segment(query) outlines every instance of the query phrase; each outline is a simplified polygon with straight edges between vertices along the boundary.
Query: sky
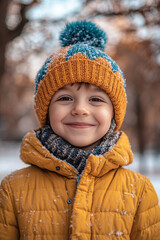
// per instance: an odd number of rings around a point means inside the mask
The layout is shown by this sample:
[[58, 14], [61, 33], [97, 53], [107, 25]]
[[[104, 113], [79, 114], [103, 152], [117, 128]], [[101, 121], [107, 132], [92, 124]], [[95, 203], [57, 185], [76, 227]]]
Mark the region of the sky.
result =
[[82, 0], [42, 0], [42, 3], [34, 7], [30, 10], [28, 12], [28, 17], [33, 20], [38, 19], [45, 18], [50, 19], [58, 19], [67, 16], [69, 13], [77, 11], [82, 7]]

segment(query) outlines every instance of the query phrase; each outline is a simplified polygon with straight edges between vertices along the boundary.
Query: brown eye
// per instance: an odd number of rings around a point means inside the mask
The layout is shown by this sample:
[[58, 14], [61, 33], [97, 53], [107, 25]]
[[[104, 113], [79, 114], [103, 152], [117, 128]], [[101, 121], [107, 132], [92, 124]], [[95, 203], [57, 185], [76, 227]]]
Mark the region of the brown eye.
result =
[[89, 100], [92, 102], [102, 102], [104, 101], [100, 98], [96, 97], [93, 97]]
[[60, 97], [57, 101], [72, 101], [72, 98], [68, 96], [62, 96], [64, 97]]

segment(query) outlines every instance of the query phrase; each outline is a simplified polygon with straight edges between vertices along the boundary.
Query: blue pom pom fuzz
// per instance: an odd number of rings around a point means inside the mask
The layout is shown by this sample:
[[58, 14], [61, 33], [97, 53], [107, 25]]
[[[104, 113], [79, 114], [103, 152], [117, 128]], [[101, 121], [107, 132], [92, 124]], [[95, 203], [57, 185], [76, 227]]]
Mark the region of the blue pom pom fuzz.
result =
[[93, 23], [85, 20], [83, 21], [78, 21], [67, 24], [64, 30], [60, 35], [59, 39], [61, 42], [61, 46], [63, 47], [73, 45], [77, 43], [82, 43], [87, 44], [91, 46], [95, 47], [103, 51], [104, 51], [107, 40], [106, 33]]

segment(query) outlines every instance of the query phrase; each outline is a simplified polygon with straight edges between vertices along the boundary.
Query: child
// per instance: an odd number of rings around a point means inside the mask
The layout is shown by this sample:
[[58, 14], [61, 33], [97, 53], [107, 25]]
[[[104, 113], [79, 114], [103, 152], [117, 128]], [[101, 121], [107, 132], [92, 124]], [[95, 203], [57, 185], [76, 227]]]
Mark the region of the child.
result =
[[62, 49], [57, 53], [50, 56], [40, 70], [36, 78], [35, 95], [35, 110], [41, 125], [40, 129], [26, 133], [21, 148], [21, 157], [24, 162], [31, 165], [8, 176], [2, 181], [0, 193], [0, 240], [31, 240], [35, 239], [52, 240], [65, 240], [69, 239], [76, 240], [95, 239], [99, 240], [108, 239], [160, 240], [160, 210], [156, 193], [148, 178], [122, 167], [134, 161], [129, 142], [125, 132], [119, 131], [125, 115], [127, 102], [125, 88], [125, 82], [122, 72], [114, 61], [103, 52], [106, 42], [106, 34], [92, 22], [82, 21], [68, 24], [60, 36]]

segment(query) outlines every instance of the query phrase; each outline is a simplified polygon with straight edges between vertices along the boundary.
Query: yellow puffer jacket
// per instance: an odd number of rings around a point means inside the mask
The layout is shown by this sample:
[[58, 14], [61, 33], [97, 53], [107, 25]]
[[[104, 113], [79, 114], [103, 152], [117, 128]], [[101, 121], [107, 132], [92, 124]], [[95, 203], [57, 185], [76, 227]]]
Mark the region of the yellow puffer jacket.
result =
[[121, 167], [132, 162], [132, 154], [127, 136], [122, 132], [119, 140], [115, 146], [108, 153], [103, 156], [96, 156], [90, 155], [87, 161], [85, 169], [78, 184], [78, 174], [75, 168], [64, 161], [57, 159], [44, 148], [35, 136], [34, 131], [30, 131], [25, 137], [22, 144], [21, 153], [21, 157], [23, 161], [32, 165], [8, 176], [2, 182], [0, 192], [0, 240], [31, 240], [35, 239], [50, 240], [66, 240], [70, 239], [75, 240], [102, 240], [107, 239], [112, 240], [116, 239], [123, 240], [156, 240], [160, 239], [160, 209], [158, 205], [158, 199], [154, 189], [149, 180], [145, 177], [132, 171], [125, 169]]

